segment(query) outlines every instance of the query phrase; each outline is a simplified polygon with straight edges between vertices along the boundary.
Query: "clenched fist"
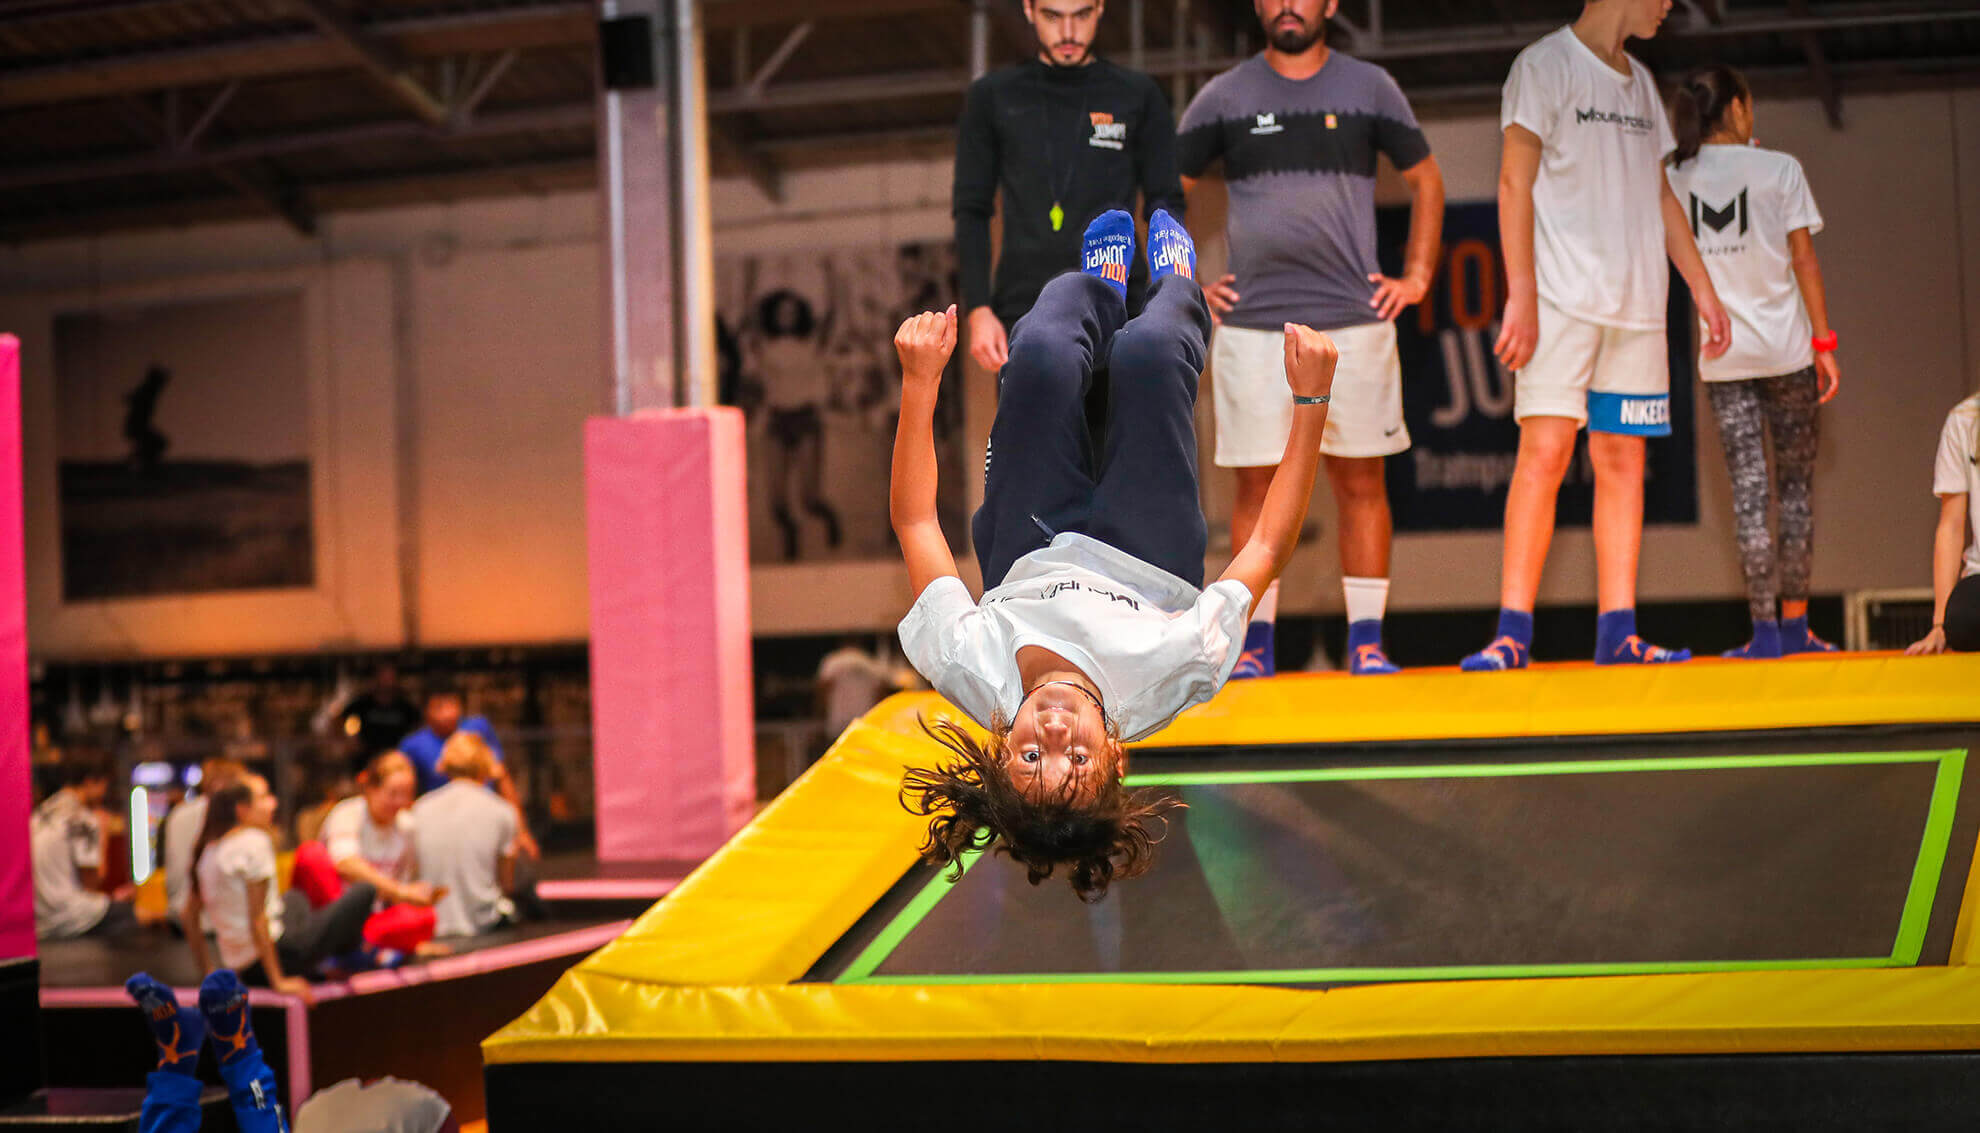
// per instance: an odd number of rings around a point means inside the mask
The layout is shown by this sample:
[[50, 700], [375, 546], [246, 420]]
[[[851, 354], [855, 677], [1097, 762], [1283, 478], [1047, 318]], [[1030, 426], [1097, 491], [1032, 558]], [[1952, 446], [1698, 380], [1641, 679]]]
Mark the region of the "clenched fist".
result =
[[956, 345], [958, 336], [956, 307], [952, 303], [944, 312], [923, 312], [905, 320], [897, 332], [894, 341], [902, 367], [904, 383], [911, 385], [928, 385], [939, 384], [942, 373]]
[[1328, 335], [1305, 326], [1287, 323], [1285, 327], [1284, 360], [1288, 382], [1294, 396], [1311, 397], [1330, 395], [1339, 356], [1337, 348]]

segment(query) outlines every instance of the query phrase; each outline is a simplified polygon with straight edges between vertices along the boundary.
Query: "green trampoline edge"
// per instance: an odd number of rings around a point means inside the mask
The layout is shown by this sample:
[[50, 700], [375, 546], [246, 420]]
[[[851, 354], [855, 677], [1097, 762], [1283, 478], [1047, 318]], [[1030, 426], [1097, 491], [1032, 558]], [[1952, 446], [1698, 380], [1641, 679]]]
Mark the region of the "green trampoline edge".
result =
[[[1180, 786], [1463, 777], [1470, 778], [1751, 768], [1924, 763], [1938, 763], [1924, 830], [1892, 951], [1888, 956], [1784, 960], [1456, 966], [1424, 968], [1363, 968], [1190, 972], [910, 975], [877, 975], [876, 970], [951, 888], [943, 873], [937, 873], [831, 983], [913, 985], [1016, 983], [1337, 983], [1464, 979], [1569, 977], [1734, 971], [1914, 966], [1920, 955], [1934, 897], [1950, 840], [1966, 749], [1912, 751], [1648, 758], [1625, 760], [1575, 760], [1497, 764], [1390, 766], [1130, 775], [1125, 781], [1129, 786]], [[960, 862], [965, 875], [983, 853], [973, 849]]]
[[1938, 769], [1910, 888], [1902, 911], [1891, 958], [1898, 966], [1912, 966], [1918, 963], [1950, 841], [1966, 752], [1961, 749], [1939, 752]]

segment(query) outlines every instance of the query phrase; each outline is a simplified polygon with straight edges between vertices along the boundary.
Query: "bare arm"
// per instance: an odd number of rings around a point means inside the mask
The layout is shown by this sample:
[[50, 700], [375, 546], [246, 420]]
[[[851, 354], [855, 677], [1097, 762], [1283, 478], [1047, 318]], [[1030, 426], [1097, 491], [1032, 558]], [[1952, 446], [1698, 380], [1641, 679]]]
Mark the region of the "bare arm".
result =
[[[1243, 583], [1252, 596], [1253, 609], [1267, 587], [1282, 573], [1297, 545], [1320, 461], [1320, 445], [1329, 408], [1324, 404], [1295, 404], [1291, 434], [1282, 460], [1275, 470], [1253, 532], [1219, 580], [1234, 579]], [[1288, 325], [1286, 333], [1286, 369], [1294, 396], [1329, 396], [1339, 355], [1328, 336], [1307, 328]]]
[[212, 970], [211, 959], [201, 922], [202, 902], [196, 882], [190, 886], [181, 914], [181, 925], [199, 971], [204, 975]]
[[1666, 178], [1659, 172], [1660, 200], [1667, 254], [1690, 289], [1694, 304], [1707, 327], [1707, 338], [1702, 349], [1703, 357], [1716, 358], [1724, 354], [1730, 343], [1730, 323], [1696, 246], [1683, 206], [1676, 198]]
[[335, 860], [334, 865], [339, 876], [349, 882], [364, 882], [373, 885], [384, 902], [423, 905], [432, 905], [431, 887], [423, 883], [401, 883], [389, 877], [359, 855], [354, 854]]
[[924, 313], [904, 321], [894, 340], [903, 368], [902, 398], [893, 455], [890, 491], [890, 517], [908, 569], [911, 587], [917, 598], [935, 579], [957, 575], [956, 565], [940, 526], [936, 508], [938, 469], [933, 433], [933, 420], [942, 373], [957, 339], [956, 311], [953, 305], [944, 313]]
[[1960, 577], [1962, 555], [1968, 540], [1967, 525], [1967, 493], [1955, 493], [1941, 496], [1941, 512], [1935, 531], [1933, 558], [1934, 601], [1932, 627], [1929, 633], [1905, 651], [1910, 654], [1935, 654], [1945, 651], [1944, 617], [1949, 596]]
[[[1240, 294], [1234, 289], [1235, 278], [1233, 274], [1227, 273], [1213, 281], [1201, 281], [1206, 304], [1211, 313], [1213, 323], [1221, 324], [1222, 316], [1230, 310], [1238, 300]], [[1193, 193], [1203, 178], [1184, 176], [1178, 178], [1186, 196]]]
[[1400, 172], [1412, 195], [1411, 220], [1402, 279], [1391, 279], [1376, 273], [1369, 278], [1379, 285], [1370, 302], [1384, 321], [1392, 319], [1405, 307], [1420, 302], [1431, 284], [1440, 247], [1445, 197], [1443, 178], [1435, 157], [1431, 156]]
[[1505, 128], [1498, 190], [1498, 206], [1502, 248], [1508, 291], [1501, 330], [1493, 351], [1510, 370], [1522, 369], [1530, 359], [1538, 343], [1537, 300], [1533, 234], [1534, 211], [1532, 194], [1542, 155], [1542, 141], [1534, 132], [1515, 124]]
[[[1815, 337], [1824, 337], [1831, 331], [1826, 304], [1825, 290], [1820, 265], [1815, 252], [1810, 231], [1805, 227], [1789, 232], [1791, 264]], [[1839, 389], [1840, 375], [1839, 362], [1833, 351], [1819, 351], [1816, 357], [1816, 367], [1821, 383], [1821, 402], [1827, 402]]]
[[275, 990], [300, 996], [308, 1001], [312, 998], [306, 982], [302, 979], [285, 975], [267, 922], [266, 903], [271, 879], [246, 882], [250, 934], [269, 987]]
[[513, 893], [515, 886], [516, 849], [513, 842], [504, 851], [498, 859], [498, 886], [503, 893]]

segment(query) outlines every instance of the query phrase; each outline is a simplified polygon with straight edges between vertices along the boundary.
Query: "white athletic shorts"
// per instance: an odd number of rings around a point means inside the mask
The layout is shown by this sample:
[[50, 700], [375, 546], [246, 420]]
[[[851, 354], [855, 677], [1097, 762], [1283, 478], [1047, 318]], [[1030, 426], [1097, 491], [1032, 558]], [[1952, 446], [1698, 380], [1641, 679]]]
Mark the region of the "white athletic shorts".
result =
[[1587, 322], [1564, 313], [1543, 299], [1538, 302], [1538, 344], [1530, 361], [1516, 374], [1514, 415], [1517, 420], [1538, 416], [1571, 418], [1598, 432], [1644, 436], [1670, 435], [1669, 376], [1666, 331], [1622, 329]]
[[[1290, 435], [1293, 405], [1284, 366], [1284, 331], [1240, 328], [1224, 325], [1214, 331], [1211, 366], [1216, 439], [1214, 463], [1222, 467], [1254, 467], [1280, 464]], [[1381, 457], [1407, 451], [1411, 442], [1403, 421], [1400, 370], [1394, 325], [1389, 322], [1376, 322], [1327, 331], [1340, 353], [1321, 446], [1323, 454], [1351, 458]]]

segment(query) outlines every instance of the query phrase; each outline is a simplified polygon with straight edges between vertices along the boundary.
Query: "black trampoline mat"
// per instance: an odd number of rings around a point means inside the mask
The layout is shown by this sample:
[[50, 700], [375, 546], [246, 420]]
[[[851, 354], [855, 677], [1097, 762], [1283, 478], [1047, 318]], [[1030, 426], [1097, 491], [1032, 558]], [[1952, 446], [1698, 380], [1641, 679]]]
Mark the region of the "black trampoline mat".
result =
[[811, 975], [843, 982], [1259, 982], [1316, 985], [1385, 980], [1613, 974], [1802, 967], [1882, 967], [1944, 962], [1980, 816], [1961, 789], [1967, 732], [1941, 730], [1707, 743], [1695, 735], [1623, 748], [1602, 742], [1536, 756], [1532, 741], [1503, 741], [1398, 757], [1361, 746], [1362, 762], [1210, 757], [1136, 761], [1163, 765], [1133, 781], [1180, 795], [1189, 808], [1176, 814], [1154, 869], [1090, 907], [1077, 903], [1057, 877], [1034, 889], [1007, 860], [973, 860], [957, 885], [918, 868]]

